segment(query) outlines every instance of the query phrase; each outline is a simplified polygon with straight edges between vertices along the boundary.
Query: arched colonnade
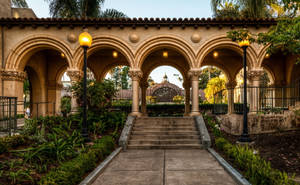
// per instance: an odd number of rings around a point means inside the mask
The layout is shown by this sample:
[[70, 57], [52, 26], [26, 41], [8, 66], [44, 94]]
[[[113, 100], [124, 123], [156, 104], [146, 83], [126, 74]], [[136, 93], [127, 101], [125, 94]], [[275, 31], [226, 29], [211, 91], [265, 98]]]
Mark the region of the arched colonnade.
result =
[[[94, 73], [97, 80], [102, 80], [109, 69], [115, 66], [122, 65], [126, 65], [130, 67], [129, 75], [132, 81], [133, 100], [132, 107], [132, 115], [139, 116], [146, 113], [146, 98], [147, 80], [151, 71], [157, 67], [163, 65], [168, 65], [174, 67], [180, 71], [183, 77], [183, 86], [185, 90], [185, 100], [186, 104], [185, 115], [195, 115], [199, 114], [199, 77], [201, 73], [201, 67], [208, 65], [216, 66], [221, 69], [225, 73], [227, 80], [226, 88], [231, 89], [236, 86], [235, 76], [242, 67], [242, 49], [235, 43], [228, 39], [225, 35], [221, 35], [208, 39], [196, 48], [184, 39], [178, 36], [166, 35], [155, 36], [145, 40], [135, 47], [133, 47], [127, 42], [115, 36], [101, 36], [93, 35], [93, 45], [88, 51], [88, 66]], [[42, 108], [43, 115], [53, 111], [59, 111], [60, 97], [60, 91], [62, 87], [60, 80], [65, 70], [72, 81], [77, 81], [82, 78], [83, 54], [83, 50], [78, 46], [74, 48], [69, 46], [67, 42], [57, 39], [50, 35], [34, 35], [27, 38], [20, 42], [10, 51], [3, 69], [1, 75], [4, 84], [3, 95], [18, 97], [19, 102], [23, 100], [23, 83], [26, 78], [30, 79], [33, 92], [32, 99], [35, 101], [56, 102], [54, 107], [46, 106]], [[277, 81], [275, 73], [279, 70], [270, 64], [269, 59], [265, 58], [267, 47], [259, 49], [253, 46], [249, 46], [247, 54], [248, 62], [249, 78], [251, 85], [255, 86], [259, 85], [259, 79], [262, 74], [263, 67], [267, 68]], [[229, 90], [228, 93], [229, 112], [233, 112], [233, 91]], [[282, 81], [285, 79], [290, 80], [293, 68], [289, 67], [288, 77], [282, 77]], [[118, 57], [115, 57], [110, 54], [115, 51], [119, 53]], [[164, 57], [162, 53], [168, 51], [168, 56]], [[141, 112], [139, 109], [139, 99], [141, 99]], [[214, 57], [214, 52], [218, 52], [218, 57]], [[190, 101], [193, 106], [190, 111]], [[141, 88], [141, 97], [139, 97], [139, 92]]]

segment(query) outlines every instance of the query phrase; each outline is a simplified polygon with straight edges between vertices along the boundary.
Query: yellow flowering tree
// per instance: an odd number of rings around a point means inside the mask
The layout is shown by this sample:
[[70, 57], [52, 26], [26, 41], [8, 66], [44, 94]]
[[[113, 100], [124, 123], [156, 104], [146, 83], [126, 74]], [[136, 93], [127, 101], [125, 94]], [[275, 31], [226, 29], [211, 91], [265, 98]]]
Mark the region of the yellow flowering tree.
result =
[[[204, 91], [205, 92], [205, 96], [208, 102], [210, 103], [214, 103], [214, 97], [215, 93], [216, 93], [226, 88], [225, 86], [226, 80], [225, 82], [225, 77], [221, 77], [223, 76], [219, 77], [215, 77], [209, 80], [207, 86]], [[222, 98], [226, 99], [225, 100], [226, 103], [227, 101], [227, 94], [225, 90], [222, 94]]]
[[184, 97], [179, 95], [177, 95], [173, 97], [173, 101], [176, 103], [183, 103], [184, 99]]

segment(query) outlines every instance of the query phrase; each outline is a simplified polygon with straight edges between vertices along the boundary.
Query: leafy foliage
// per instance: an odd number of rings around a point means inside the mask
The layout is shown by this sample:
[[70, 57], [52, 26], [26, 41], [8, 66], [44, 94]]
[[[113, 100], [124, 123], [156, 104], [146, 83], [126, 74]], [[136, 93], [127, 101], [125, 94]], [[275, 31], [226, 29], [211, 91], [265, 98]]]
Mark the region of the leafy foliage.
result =
[[67, 114], [71, 112], [71, 97], [67, 96], [65, 96], [61, 98], [61, 111], [64, 117], [67, 117]]
[[50, 13], [52, 17], [71, 18], [81, 18], [92, 17], [97, 18], [95, 17], [116, 18], [125, 17], [127, 16], [123, 13], [113, 9], [109, 9], [104, 11], [101, 11], [101, 6], [103, 6], [105, 0], [47, 0], [49, 3]]
[[199, 89], [205, 89], [207, 87], [208, 81], [212, 78], [214, 78], [220, 76], [222, 72], [218, 68], [212, 67], [208, 67], [203, 69], [200, 76], [199, 77]]
[[212, 9], [214, 13], [215, 16], [218, 16], [218, 12], [224, 13], [225, 14], [223, 15], [236, 17], [239, 16], [251, 18], [255, 18], [270, 17], [269, 11], [267, 5], [273, 0], [211, 0]]
[[91, 170], [96, 166], [98, 161], [102, 158], [108, 155], [114, 148], [114, 141], [111, 137], [107, 136], [106, 136], [95, 142], [95, 143], [90, 149], [87, 153], [80, 154], [79, 156], [68, 162], [64, 163], [59, 167], [52, 170], [40, 180], [39, 184], [49, 185], [58, 184], [56, 185], [60, 185], [70, 184], [68, 185], [78, 184], [85, 173], [89, 172]]
[[[97, 113], [105, 111], [111, 104], [112, 99], [115, 95], [116, 94], [116, 90], [112, 81], [106, 80], [102, 82], [98, 82], [94, 80], [88, 80], [87, 83], [87, 106], [88, 110]], [[77, 103], [80, 105], [84, 104], [83, 103], [83, 80], [72, 85], [71, 90], [74, 95], [77, 99]]]
[[250, 43], [252, 43], [256, 41], [255, 36], [254, 34], [251, 34], [249, 30], [244, 29], [242, 30], [235, 30], [227, 32], [227, 37], [231, 39], [234, 42], [240, 42], [244, 40], [249, 40]]
[[[216, 77], [209, 80], [209, 81], [205, 90], [204, 90], [207, 101], [207, 102], [212, 103], [214, 103], [215, 93], [216, 93], [226, 88], [225, 85], [225, 79], [220, 77]], [[224, 91], [224, 95], [223, 93], [222, 96], [226, 97], [226, 93]]]
[[239, 18], [241, 15], [240, 10], [238, 9], [240, 9], [239, 5], [233, 4], [233, 2], [229, 2], [227, 1], [223, 4], [219, 4], [219, 8], [217, 8], [215, 13], [214, 16], [214, 17], [221, 18], [228, 17], [235, 18]]
[[[280, 52], [289, 53], [297, 56], [298, 55], [300, 54], [300, 15], [299, 17], [292, 19], [287, 18], [279, 21], [276, 26], [272, 27], [268, 32], [264, 33], [260, 33], [258, 36], [257, 42], [261, 44], [267, 45], [269, 46], [268, 51], [270, 53], [274, 53], [280, 51]], [[299, 55], [298, 58], [299, 60]]]
[[249, 148], [246, 146], [238, 146], [230, 144], [225, 138], [220, 137], [215, 140], [216, 146], [219, 150], [223, 151], [240, 169], [244, 171], [244, 176], [253, 184], [271, 184], [294, 185], [297, 183], [290, 179], [286, 173], [272, 168], [270, 163], [261, 158], [260, 156], [255, 154], [254, 150]]
[[28, 4], [27, 4], [26, 0], [12, 0], [12, 5], [13, 7], [22, 8], [28, 8]]

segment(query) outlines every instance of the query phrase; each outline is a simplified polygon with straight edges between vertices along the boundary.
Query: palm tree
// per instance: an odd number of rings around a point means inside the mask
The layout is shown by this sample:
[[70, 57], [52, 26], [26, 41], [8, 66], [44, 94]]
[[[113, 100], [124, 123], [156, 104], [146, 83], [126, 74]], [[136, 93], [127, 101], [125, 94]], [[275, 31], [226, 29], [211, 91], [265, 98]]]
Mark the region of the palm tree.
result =
[[26, 0], [12, 0], [12, 5], [13, 7], [22, 8], [28, 8], [28, 4], [27, 4]]
[[74, 18], [99, 17], [114, 18], [127, 17], [125, 14], [114, 9], [107, 9], [104, 11], [101, 10], [101, 6], [103, 6], [105, 0], [47, 0], [50, 4], [49, 3], [50, 10], [50, 14], [52, 17], [69, 18]]
[[233, 3], [237, 6], [240, 7], [240, 11], [243, 17], [247, 17], [256, 18], [266, 17], [270, 16], [267, 4], [268, 5], [272, 2], [277, 1], [275, 0], [211, 0], [212, 9], [215, 15], [217, 15], [218, 9], [221, 8], [222, 5], [229, 2]]

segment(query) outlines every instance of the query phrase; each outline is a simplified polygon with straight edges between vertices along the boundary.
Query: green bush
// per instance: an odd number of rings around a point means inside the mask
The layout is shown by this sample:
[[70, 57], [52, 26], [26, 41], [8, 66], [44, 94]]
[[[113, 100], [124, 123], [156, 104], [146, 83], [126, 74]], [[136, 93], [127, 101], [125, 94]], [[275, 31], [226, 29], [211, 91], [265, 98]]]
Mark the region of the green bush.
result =
[[44, 185], [74, 185], [79, 183], [82, 179], [85, 174], [91, 170], [96, 167], [97, 163], [102, 157], [106, 156], [112, 152], [114, 148], [114, 140], [109, 136], [104, 136], [104, 137], [96, 141], [94, 145], [91, 147], [87, 153], [81, 154], [79, 156], [68, 162], [63, 163], [60, 167], [51, 170], [51, 171], [41, 178], [39, 184]]
[[286, 173], [272, 168], [269, 162], [267, 162], [258, 155], [255, 155], [254, 151], [246, 146], [236, 146], [229, 143], [226, 139], [222, 138], [217, 138], [215, 141], [217, 148], [223, 151], [229, 158], [233, 160], [234, 164], [235, 164], [244, 172], [244, 176], [253, 184], [269, 184], [292, 185], [296, 185], [296, 183], [290, 179]]
[[60, 109], [61, 107], [61, 112], [63, 115], [63, 117], [67, 117], [67, 116], [71, 111], [71, 97], [67, 96], [65, 96], [61, 98], [61, 105]]

